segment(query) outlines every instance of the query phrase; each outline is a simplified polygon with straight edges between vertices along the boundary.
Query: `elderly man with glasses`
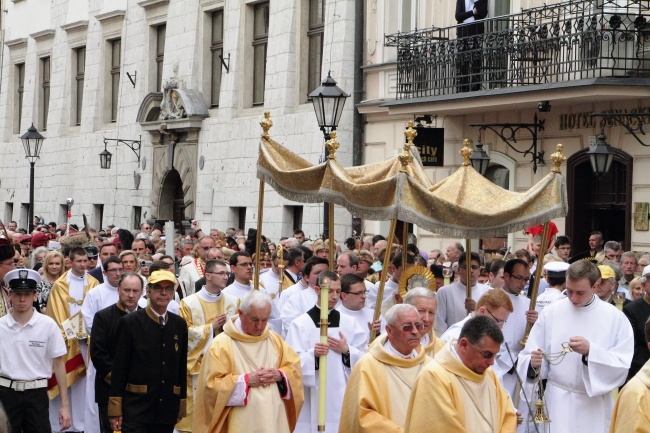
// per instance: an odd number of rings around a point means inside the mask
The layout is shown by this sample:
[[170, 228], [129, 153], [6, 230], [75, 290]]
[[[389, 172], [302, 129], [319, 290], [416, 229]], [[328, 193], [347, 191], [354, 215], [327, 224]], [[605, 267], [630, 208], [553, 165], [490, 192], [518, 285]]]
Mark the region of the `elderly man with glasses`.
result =
[[339, 432], [344, 433], [372, 433], [382, 431], [403, 431], [410, 394], [418, 374], [431, 359], [426, 355], [424, 347], [420, 344], [420, 336], [424, 326], [415, 307], [408, 304], [399, 304], [390, 308], [386, 314], [386, 334], [381, 335], [354, 367], [346, 388]]

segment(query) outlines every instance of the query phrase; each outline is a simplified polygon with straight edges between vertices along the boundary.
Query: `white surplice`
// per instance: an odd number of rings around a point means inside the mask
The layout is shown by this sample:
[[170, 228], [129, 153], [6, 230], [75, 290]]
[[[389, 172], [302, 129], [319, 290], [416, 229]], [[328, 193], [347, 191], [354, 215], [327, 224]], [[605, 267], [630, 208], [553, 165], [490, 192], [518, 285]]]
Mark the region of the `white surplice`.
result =
[[[364, 347], [366, 347], [369, 342], [370, 332], [368, 324], [373, 322], [374, 315], [374, 311], [366, 307], [359, 310], [351, 310], [340, 304], [337, 308], [341, 313], [346, 315], [354, 319], [358, 327], [366, 332], [366, 337], [364, 341]], [[378, 335], [385, 332], [386, 321], [385, 321], [384, 317], [380, 315], [380, 331]]]
[[[314, 345], [320, 341], [320, 330], [309, 315], [305, 313], [301, 315], [290, 324], [286, 340], [289, 345], [297, 352], [301, 359], [302, 375], [304, 390], [304, 403], [294, 433], [315, 433], [317, 428], [319, 372], [316, 368], [316, 358], [314, 354]], [[346, 367], [342, 361], [342, 355], [330, 350], [327, 357], [326, 432], [338, 432], [343, 400], [347, 382], [352, 369], [358, 360], [365, 354], [364, 341], [367, 333], [360, 329], [352, 318], [340, 313], [339, 327], [328, 327], [328, 336], [340, 338], [339, 331], [345, 336], [350, 349], [350, 367]]]
[[525, 334], [526, 326], [527, 322], [525, 313], [530, 309], [530, 300], [527, 296], [510, 294], [505, 289], [500, 289], [509, 296], [515, 310], [508, 317], [507, 321], [503, 325], [502, 332], [504, 336], [504, 342], [500, 348], [500, 355], [492, 367], [504, 387], [513, 401], [515, 401], [514, 394], [517, 383], [517, 379], [514, 371], [509, 374], [513, 367], [523, 346], [519, 344]]
[[272, 330], [282, 336], [281, 307], [281, 296], [285, 294], [278, 295], [279, 287], [279, 275], [274, 272], [273, 269], [269, 269], [268, 271], [260, 275], [259, 279], [261, 285], [260, 290], [271, 296], [271, 301], [272, 309], [268, 324], [271, 329]]
[[545, 292], [537, 297], [536, 302], [536, 311], [540, 312], [546, 307], [552, 303], [556, 301], [565, 297], [560, 290], [553, 287], [548, 287]]
[[590, 348], [585, 365], [582, 355], [571, 351], [555, 366], [543, 360], [541, 378], [548, 379], [545, 392], [547, 413], [551, 421], [550, 429], [554, 433], [607, 433], [609, 429], [613, 405], [612, 390], [623, 384], [626, 378], [634, 350], [633, 331], [628, 319], [615, 307], [602, 301], [594, 295], [591, 303], [584, 307], [575, 308], [568, 298], [559, 300], [544, 308], [532, 329], [525, 348], [520, 352], [517, 370], [525, 382], [532, 383], [527, 377], [531, 351], [540, 348], [544, 353], [557, 354], [571, 337], [582, 336], [590, 342]]
[[283, 337], [287, 335], [290, 325], [295, 319], [312, 308], [316, 303], [318, 296], [313, 287], [309, 287], [291, 296], [283, 305], [281, 314]]
[[[398, 283], [394, 282], [390, 276], [385, 282], [383, 295], [382, 302], [392, 297], [397, 292], [398, 288]], [[376, 282], [369, 291], [366, 298], [366, 304], [368, 308], [374, 310], [377, 301], [378, 293], [380, 282]]]

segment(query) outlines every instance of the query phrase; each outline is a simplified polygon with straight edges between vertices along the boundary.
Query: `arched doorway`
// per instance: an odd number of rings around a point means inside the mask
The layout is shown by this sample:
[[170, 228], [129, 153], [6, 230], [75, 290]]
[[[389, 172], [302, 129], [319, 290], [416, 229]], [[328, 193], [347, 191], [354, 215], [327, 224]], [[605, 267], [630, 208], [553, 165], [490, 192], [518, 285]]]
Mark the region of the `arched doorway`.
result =
[[588, 155], [588, 148], [571, 156], [567, 161], [567, 182], [569, 210], [567, 217], [566, 232], [572, 241], [572, 253], [576, 254], [589, 249], [588, 243], [589, 233], [597, 230], [602, 232], [605, 241], [612, 240], [624, 242], [624, 248], [629, 251], [631, 244], [631, 196], [633, 157], [618, 149], [612, 149], [615, 156], [608, 173], [600, 178], [594, 177]]
[[165, 175], [160, 192], [159, 207], [159, 214], [158, 218], [164, 221], [173, 220], [175, 228], [183, 233], [182, 221], [185, 220], [185, 208], [183, 187], [183, 183], [180, 174], [176, 169], [172, 169]]

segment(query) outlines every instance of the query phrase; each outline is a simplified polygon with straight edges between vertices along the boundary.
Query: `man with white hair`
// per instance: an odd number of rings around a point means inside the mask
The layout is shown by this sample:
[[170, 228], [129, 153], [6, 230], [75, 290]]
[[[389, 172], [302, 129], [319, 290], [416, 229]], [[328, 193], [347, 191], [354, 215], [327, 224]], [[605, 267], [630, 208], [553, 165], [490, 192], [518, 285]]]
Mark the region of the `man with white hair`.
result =
[[204, 357], [199, 375], [193, 426], [195, 432], [247, 431], [288, 433], [293, 431], [303, 403], [303, 389], [299, 357], [279, 335], [269, 330], [268, 321], [271, 311], [271, 298], [264, 293], [256, 290], [245, 295], [237, 315], [226, 321], [223, 332], [214, 339]]
[[343, 411], [341, 415], [340, 433], [372, 433], [380, 431], [403, 431], [410, 394], [418, 374], [431, 359], [425, 353], [425, 349], [420, 343], [420, 334], [424, 327], [417, 309], [410, 304], [399, 304], [390, 308], [386, 314], [386, 334], [379, 337], [377, 343], [372, 345], [368, 353], [363, 356], [355, 366], [348, 382], [343, 403]]
[[426, 355], [432, 358], [446, 342], [437, 337], [433, 329], [437, 307], [437, 293], [424, 287], [417, 287], [408, 291], [404, 299], [404, 303], [414, 306], [418, 312], [423, 328], [421, 331], [421, 342], [424, 348]]

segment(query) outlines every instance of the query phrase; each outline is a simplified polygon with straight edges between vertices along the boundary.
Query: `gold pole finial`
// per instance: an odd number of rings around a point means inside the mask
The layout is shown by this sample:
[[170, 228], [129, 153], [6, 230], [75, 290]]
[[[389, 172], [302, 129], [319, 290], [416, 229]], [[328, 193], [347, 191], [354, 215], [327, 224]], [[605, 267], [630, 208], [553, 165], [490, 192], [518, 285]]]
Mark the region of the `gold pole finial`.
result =
[[404, 144], [402, 152], [397, 156], [401, 164], [400, 172], [407, 172], [408, 165], [412, 162], [413, 158], [410, 149], [414, 145], [413, 142], [414, 139], [417, 135], [417, 131], [413, 127], [415, 122], [411, 121], [407, 121], [407, 126], [404, 132], [407, 142]]
[[273, 125], [273, 123], [270, 118], [270, 112], [265, 112], [264, 114], [264, 118], [260, 123], [261, 128], [262, 127], [263, 131], [262, 138], [269, 140], [270, 136], [268, 132]]
[[407, 142], [404, 146], [406, 150], [406, 146], [413, 146], [413, 142], [415, 137], [418, 135], [416, 129], [414, 129], [414, 122], [412, 121], [408, 121], [407, 126], [407, 127], [404, 132]]
[[336, 140], [336, 131], [332, 131], [330, 134], [330, 139], [326, 141], [325, 145], [328, 152], [328, 159], [336, 159], [335, 157], [335, 153], [338, 149], [340, 147], [340, 143]]
[[566, 159], [565, 155], [563, 153], [563, 146], [562, 144], [557, 144], [556, 151], [556, 152], [551, 155], [551, 159], [553, 163], [553, 165], [552, 172], [557, 173], [561, 173], [560, 167], [561, 165]]
[[464, 159], [463, 166], [469, 166], [470, 164], [470, 158], [473, 153], [473, 141], [470, 139], [464, 139], [463, 142], [463, 146], [459, 152]]

